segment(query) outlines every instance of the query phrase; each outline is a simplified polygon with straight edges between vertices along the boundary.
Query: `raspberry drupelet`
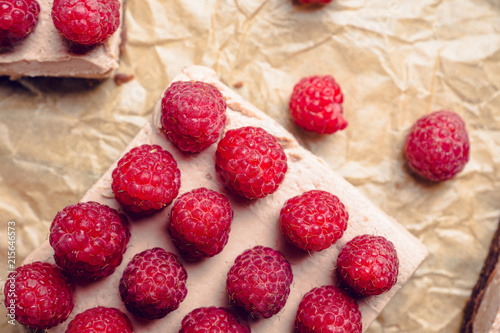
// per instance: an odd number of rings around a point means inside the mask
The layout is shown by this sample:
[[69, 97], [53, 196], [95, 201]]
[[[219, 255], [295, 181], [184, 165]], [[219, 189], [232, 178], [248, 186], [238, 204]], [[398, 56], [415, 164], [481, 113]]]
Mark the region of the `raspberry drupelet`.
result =
[[[74, 305], [73, 298], [73, 286], [63, 274], [60, 268], [52, 264], [38, 261], [18, 267], [15, 271], [10, 273], [7, 279], [4, 289], [5, 298], [4, 303], [9, 313], [12, 306], [15, 310], [15, 319], [20, 323], [33, 330], [39, 329], [44, 330], [58, 325], [66, 320], [73, 309]], [[13, 283], [15, 287], [10, 286]]]
[[192, 260], [212, 257], [221, 252], [228, 241], [233, 213], [230, 203], [227, 197], [213, 190], [203, 188], [199, 188], [183, 194], [176, 200], [172, 208], [170, 222], [168, 229], [174, 243], [181, 251], [186, 258]]
[[199, 81], [179, 81], [171, 84], [164, 94], [161, 106], [161, 118], [162, 130], [170, 141], [182, 151], [194, 153], [199, 152], [216, 142], [219, 138], [226, 121], [226, 104], [222, 95], [218, 89], [207, 83]]
[[389, 290], [396, 284], [399, 271], [399, 261], [396, 250], [392, 242], [381, 236], [375, 236], [365, 235], [356, 236], [343, 247], [337, 258], [337, 265], [338, 275], [345, 284], [358, 294], [364, 296], [379, 295]]
[[341, 333], [362, 333], [361, 313], [356, 302], [343, 290], [334, 286], [327, 285], [314, 288], [304, 295], [298, 307], [295, 322], [296, 333]]
[[226, 287], [230, 298], [233, 303], [243, 308], [254, 317], [258, 317], [269, 318], [276, 314], [284, 307], [290, 292], [290, 287], [293, 280], [293, 274], [290, 264], [281, 252], [268, 247], [258, 246], [245, 251], [236, 258], [234, 263], [227, 274]]
[[66, 274], [78, 280], [96, 280], [111, 275], [122, 261], [130, 236], [127, 219], [123, 214], [105, 205], [95, 202], [82, 202], [66, 207], [57, 213], [51, 225], [50, 230], [49, 242], [54, 251], [54, 258], [57, 265], [61, 267]]
[[440, 110], [422, 117], [413, 125], [406, 139], [404, 147], [404, 152], [409, 168], [422, 177], [435, 182], [446, 181], [456, 176], [465, 166], [469, 159], [469, 140], [465, 123], [459, 115], [453, 112], [445, 110]]
[[0, 0], [0, 47], [8, 47], [13, 45], [31, 33], [35, 28], [38, 22], [38, 18], [40, 10], [40, 4], [35, 0]]
[[319, 190], [312, 190], [287, 200], [281, 210], [280, 215], [280, 228], [287, 241], [304, 250], [311, 251], [321, 251], [333, 245], [337, 240], [341, 238], [346, 229], [349, 216], [345, 207], [338, 197], [328, 192]]
[[219, 178], [228, 189], [240, 195], [249, 199], [253, 199], [262, 198], [275, 192], [283, 181], [288, 168], [286, 155], [284, 150], [275, 137], [262, 128], [258, 127], [247, 126], [227, 131], [223, 138], [219, 141], [216, 153], [216, 172]]
[[116, 32], [120, 24], [120, 2], [117, 0], [54, 0], [51, 14], [55, 27], [65, 38], [74, 43], [87, 46], [103, 43], [112, 35]]
[[169, 313], [177, 309], [187, 294], [186, 282], [187, 278], [187, 272], [174, 254], [166, 251], [161, 248], [153, 248], [141, 252], [135, 255], [126, 267], [119, 284], [119, 290], [120, 296], [128, 311], [138, 317], [150, 320], [163, 318]]
[[73, 320], [71, 320], [65, 333], [133, 333], [132, 325], [129, 318], [122, 312], [118, 309], [99, 306], [84, 311], [76, 315]]
[[143, 144], [130, 150], [119, 160], [117, 166], [112, 173], [112, 189], [116, 199], [125, 209], [134, 213], [145, 215], [160, 211], [171, 203], [178, 196], [180, 185], [180, 171], [174, 158], [169, 152], [156, 145]]
[[331, 134], [337, 131], [345, 129], [348, 124], [343, 115], [343, 107], [342, 109], [343, 95], [339, 85], [331, 75], [304, 77], [294, 86], [289, 105], [292, 118], [296, 125], [308, 131], [315, 132], [319, 134]]

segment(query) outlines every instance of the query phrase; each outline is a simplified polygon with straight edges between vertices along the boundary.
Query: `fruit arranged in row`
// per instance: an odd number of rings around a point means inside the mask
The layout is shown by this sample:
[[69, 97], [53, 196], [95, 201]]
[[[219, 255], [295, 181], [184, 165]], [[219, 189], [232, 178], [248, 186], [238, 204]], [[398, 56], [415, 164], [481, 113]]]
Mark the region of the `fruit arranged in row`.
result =
[[[16, 297], [5, 297], [6, 308], [14, 304], [17, 320], [30, 328], [49, 328], [66, 320], [73, 309], [73, 283], [100, 279], [112, 274], [122, 261], [130, 237], [127, 216], [107, 206], [94, 202], [85, 202], [66, 207], [56, 215], [51, 226], [49, 241], [54, 251], [54, 259], [58, 267], [45, 263], [37, 262], [20, 267], [10, 275], [8, 281], [15, 281]], [[166, 91], [162, 103], [162, 132], [181, 150], [196, 154], [219, 140], [215, 155], [215, 170], [220, 182], [234, 195], [251, 200], [262, 198], [275, 192], [284, 180], [288, 168], [286, 153], [274, 136], [261, 128], [248, 126], [229, 130], [219, 139], [225, 124], [225, 103], [220, 93], [213, 86], [200, 82], [177, 82]], [[185, 259], [196, 260], [212, 257], [222, 252], [228, 240], [234, 213], [227, 197], [213, 190], [202, 188], [194, 189], [179, 196], [180, 184], [180, 171], [172, 154], [157, 145], [144, 144], [129, 151], [121, 158], [112, 174], [111, 188], [122, 208], [132, 214], [146, 215], [157, 213], [173, 202], [168, 230], [174, 244]], [[137, 253], [127, 266], [120, 281], [119, 294], [128, 311], [138, 317], [150, 320], [158, 319], [177, 309], [187, 294], [187, 272], [175, 255], [159, 247]], [[254, 317], [269, 318], [283, 309], [289, 296], [293, 274], [290, 264], [283, 254], [271, 248], [257, 246], [240, 254], [227, 274], [226, 289], [232, 303], [243, 308]], [[410, 167], [433, 181], [448, 180], [462, 169], [468, 158], [468, 139], [463, 121], [455, 114], [448, 111], [439, 111], [422, 118], [411, 129], [404, 147]], [[348, 225], [349, 212], [335, 194], [320, 190], [312, 190], [288, 199], [280, 211], [280, 229], [288, 242], [306, 251], [320, 251], [330, 247], [342, 237]], [[389, 290], [397, 281], [399, 265], [396, 250], [391, 242], [381, 236], [361, 235], [349, 241], [341, 250], [335, 265], [337, 274], [343, 287], [360, 296], [378, 295]], [[361, 315], [356, 303], [346, 291], [334, 286], [321, 286], [313, 289], [303, 297], [296, 314], [295, 326], [298, 332], [310, 332], [325, 327], [340, 327], [349, 332], [361, 332]], [[221, 316], [208, 315], [202, 320], [233, 322], [239, 333], [251, 330], [247, 324], [234, 321], [228, 309], [212, 308], [195, 309], [182, 323], [184, 332], [189, 332], [185, 322], [194, 327], [203, 314], [219, 311]], [[68, 331], [87, 318], [111, 316], [126, 327], [131, 326], [126, 316], [115, 309], [94, 308], [77, 315], [68, 326]]]
[[[88, 46], [99, 44], [104, 42], [115, 33], [119, 26], [120, 22], [120, 2], [116, 0], [54, 0], [51, 11], [51, 15], [53, 23], [57, 30], [64, 38], [73, 43]], [[40, 4], [35, 0], [3, 0], [0, 9], [0, 46], [5, 47], [10, 47], [25, 38], [36, 29], [37, 24], [40, 11]]]
[[[188, 293], [186, 283], [188, 276], [186, 271], [175, 255], [160, 248], [152, 248], [136, 254], [126, 267], [119, 282], [119, 294], [128, 311], [139, 318], [148, 320], [161, 319], [177, 309]], [[233, 304], [241, 307], [254, 317], [269, 318], [281, 311], [287, 302], [293, 277], [291, 265], [281, 252], [268, 247], [256, 246], [239, 255], [227, 274], [226, 285], [228, 296]], [[5, 305], [14, 304], [16, 317], [19, 322], [32, 329], [47, 329], [66, 321], [73, 309], [73, 292], [75, 280], [67, 277], [59, 267], [48, 263], [36, 262], [18, 267], [7, 280], [15, 280], [15, 296], [9, 296], [6, 292]], [[337, 259], [338, 273], [344, 283], [361, 296], [380, 294], [390, 289], [396, 283], [398, 271], [398, 259], [392, 243], [379, 236], [362, 235], [356, 237], [343, 248]], [[361, 314], [355, 301], [346, 291], [332, 285], [314, 288], [304, 295], [297, 311], [295, 326], [300, 333], [316, 327], [344, 328], [347, 332], [361, 332]], [[69, 324], [67, 332], [77, 332], [81, 327], [96, 326], [95, 316], [114, 317], [113, 321], [102, 319], [106, 325], [121, 325], [131, 327], [128, 317], [119, 311], [98, 307], [76, 315]], [[199, 315], [192, 318], [188, 314], [182, 324], [189, 320], [191, 326], [206, 325], [206, 321], [218, 321], [214, 316], [202, 319]], [[237, 326], [243, 326], [245, 332], [250, 330], [247, 324], [239, 321]], [[227, 316], [234, 317], [229, 310], [223, 309]]]
[[[84, 202], [68, 206], [57, 214], [51, 226], [49, 241], [58, 267], [38, 262], [21, 267], [14, 274], [19, 298], [15, 300], [20, 322], [31, 328], [49, 328], [66, 320], [73, 308], [72, 292], [74, 283], [101, 279], [112, 274], [122, 261], [130, 238], [129, 225], [126, 215], [98, 202]], [[275, 192], [284, 180], [288, 168], [286, 153], [275, 137], [262, 128], [249, 126], [228, 130], [219, 141], [226, 120], [224, 99], [216, 88], [204, 82], [176, 82], [167, 89], [162, 100], [162, 131], [179, 149], [189, 153], [202, 151], [218, 140], [214, 166], [220, 182], [234, 195], [255, 201]], [[172, 154], [157, 145], [144, 144], [130, 150], [118, 162], [112, 173], [111, 189], [123, 209], [133, 215], [155, 214], [174, 202], [170, 214], [168, 233], [184, 259], [197, 260], [212, 257], [222, 252], [228, 240], [234, 212], [226, 195], [204, 188], [193, 189], [179, 196], [181, 172]], [[120, 280], [118, 292], [127, 310], [135, 316], [149, 320], [158, 319], [177, 309], [187, 294], [186, 282], [188, 274], [176, 255], [161, 248], [152, 248], [136, 254], [126, 267]], [[232, 303], [243, 308], [254, 317], [269, 318], [283, 309], [289, 296], [293, 275], [290, 263], [282, 253], [269, 247], [256, 246], [239, 254], [227, 274], [226, 289]], [[292, 244], [306, 251], [319, 251], [329, 248], [339, 240], [348, 226], [349, 213], [335, 194], [320, 190], [312, 190], [288, 199], [281, 208], [279, 225], [284, 237]], [[396, 284], [399, 266], [396, 250], [390, 241], [380, 236], [361, 235], [354, 238], [343, 247], [336, 263], [339, 279], [351, 290], [362, 296], [381, 294]], [[311, 317], [317, 328], [338, 326], [353, 332], [361, 332], [361, 315], [354, 300], [344, 291], [334, 286], [323, 286], [305, 295], [297, 312], [296, 327], [299, 332], [311, 329]], [[130, 327], [125, 315], [117, 315], [115, 310], [95, 310], [75, 316], [68, 329], [87, 318], [110, 315]], [[192, 323], [204, 313], [216, 311], [212, 308], [187, 315], [181, 331], [190, 332], [185, 323]], [[41, 266], [51, 266], [53, 273], [34, 279], [28, 278]], [[67, 292], [45, 293], [46, 284], [53, 284]], [[227, 311], [219, 309], [225, 321], [233, 321]], [[62, 309], [52, 308], [56, 304], [72, 304]], [[33, 290], [29, 295], [23, 292], [29, 286]], [[5, 301], [6, 306], [13, 301], [7, 297]], [[241, 323], [243, 332], [250, 328]]]

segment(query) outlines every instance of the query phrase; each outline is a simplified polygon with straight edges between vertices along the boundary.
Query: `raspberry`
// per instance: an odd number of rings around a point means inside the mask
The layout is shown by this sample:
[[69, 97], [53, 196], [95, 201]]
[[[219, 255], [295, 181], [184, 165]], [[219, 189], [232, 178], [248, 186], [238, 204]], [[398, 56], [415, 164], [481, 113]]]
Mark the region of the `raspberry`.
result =
[[54, 0], [52, 11], [52, 16], [53, 22], [57, 30], [67, 39], [77, 44], [89, 46], [105, 42], [109, 37], [115, 33], [120, 23], [120, 4], [118, 0]]
[[292, 118], [296, 125], [308, 131], [315, 132], [319, 134], [331, 134], [337, 131], [345, 129], [348, 123], [344, 118], [342, 105], [343, 97], [340, 87], [331, 75], [315, 76], [302, 78], [294, 87], [289, 104]]
[[333, 286], [328, 285], [314, 288], [304, 295], [298, 307], [295, 322], [296, 333], [312, 333], [316, 332], [327, 333], [362, 333], [361, 313], [356, 302], [343, 290]]
[[128, 317], [121, 311], [115, 308], [99, 307], [88, 309], [81, 313], [77, 314], [73, 320], [69, 324], [66, 333], [114, 333], [118, 332], [123, 333], [132, 333], [133, 331], [132, 325]]
[[221, 252], [227, 243], [229, 235], [233, 213], [229, 200], [223, 195], [209, 189], [203, 188], [199, 188], [185, 193], [178, 198], [174, 204], [171, 211], [171, 220], [169, 226], [169, 231], [173, 242], [185, 255], [189, 259], [199, 259], [211, 257]]
[[337, 196], [325, 191], [317, 190], [312, 190], [287, 200], [280, 212], [280, 228], [285, 237], [289, 242], [302, 249], [309, 251], [320, 251], [329, 247], [341, 238], [346, 229], [349, 216], [344, 206]]
[[216, 153], [216, 171], [221, 181], [231, 190], [236, 193], [249, 199], [262, 198], [275, 192], [283, 181], [287, 170], [287, 158], [283, 148], [278, 142], [275, 137], [261, 128], [248, 126], [227, 131], [224, 137], [219, 141]]
[[327, 4], [333, 1], [334, 0], [299, 0], [301, 3], [306, 4]]
[[227, 309], [223, 307], [216, 308], [218, 307], [210, 306], [212, 307], [204, 307], [195, 309], [185, 316], [182, 322], [182, 326], [179, 333], [208, 333], [206, 332], [215, 333], [250, 333], [251, 331], [248, 324], [239, 322], [235, 316]]
[[161, 248], [152, 248], [136, 254], [128, 264], [119, 283], [119, 290], [121, 298], [129, 312], [139, 317], [150, 320], [163, 318], [169, 313], [177, 309], [187, 294], [186, 284], [187, 276], [187, 272], [179, 262], [174, 254], [167, 252]]
[[381, 236], [361, 235], [355, 237], [343, 247], [337, 259], [338, 272], [341, 279], [357, 293], [364, 296], [373, 295], [379, 295], [391, 289], [393, 285], [397, 282], [399, 267], [399, 262], [396, 250], [392, 242]]
[[35, 262], [18, 267], [14, 272], [9, 273], [4, 289], [4, 303], [9, 314], [14, 314], [17, 321], [31, 329], [47, 329], [57, 325], [65, 321], [73, 309], [74, 305], [73, 300], [73, 286], [69, 284], [66, 278], [58, 267], [48, 263]]
[[95, 202], [86, 202], [67, 206], [61, 211], [57, 213], [51, 225], [49, 240], [50, 244], [54, 250], [54, 258], [58, 266], [62, 268], [64, 272], [74, 278], [84, 280], [95, 280], [111, 275], [122, 261], [130, 236], [127, 218], [108, 206]]
[[254, 317], [259, 317], [268, 318], [279, 312], [284, 306], [290, 292], [290, 286], [293, 280], [293, 276], [290, 264], [287, 260], [280, 252], [268, 247], [258, 246], [245, 251], [235, 259], [234, 263], [227, 274], [226, 287], [230, 298], [233, 303], [242, 307]]
[[170, 204], [178, 194], [180, 186], [180, 171], [177, 166], [177, 163], [171, 154], [157, 145], [151, 145], [145, 144], [132, 149], [119, 160], [117, 166], [113, 171], [112, 176], [112, 189], [118, 202], [126, 209], [132, 212], [140, 214], [150, 214], [159, 211]]
[[37, 24], [40, 10], [39, 3], [35, 0], [0, 0], [0, 46], [11, 46], [32, 32]]
[[190, 152], [200, 152], [218, 140], [226, 121], [226, 104], [220, 91], [212, 85], [198, 81], [189, 81], [185, 82], [175, 82], [166, 90], [162, 100], [161, 116], [162, 130], [166, 135], [180, 150]]
[[469, 159], [469, 140], [465, 124], [459, 115], [450, 111], [445, 110], [441, 110], [422, 117], [413, 125], [406, 139], [404, 149], [407, 161], [410, 168], [419, 175], [425, 178], [436, 182], [448, 180], [452, 178], [464, 168]]

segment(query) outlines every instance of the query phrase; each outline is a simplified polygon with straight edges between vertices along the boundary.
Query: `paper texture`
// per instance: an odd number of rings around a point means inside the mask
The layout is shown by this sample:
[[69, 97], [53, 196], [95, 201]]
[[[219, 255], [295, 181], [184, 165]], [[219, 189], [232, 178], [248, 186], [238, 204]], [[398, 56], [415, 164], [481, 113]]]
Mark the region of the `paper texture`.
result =
[[[324, 159], [337, 171], [425, 243], [431, 253], [417, 273], [389, 304], [368, 332], [458, 332], [463, 307], [477, 278], [500, 215], [500, 7], [496, 1], [455, 0], [387, 1], [336, 0], [323, 7], [306, 7], [290, 0], [231, 0], [193, 1], [128, 0], [126, 9], [127, 47], [118, 72], [135, 75], [133, 80], [118, 86], [111, 79], [90, 85], [84, 80], [33, 78], [12, 82], [5, 78], [0, 79], [0, 279], [7, 278], [8, 221], [16, 222], [16, 264], [48, 237], [49, 226], [57, 211], [78, 200], [106, 170], [146, 121], [156, 101], [172, 78], [186, 65], [197, 64], [212, 67], [229, 86], [241, 86], [235, 90], [295, 134], [306, 147]], [[450, 109], [461, 115], [467, 125], [471, 142], [471, 158], [464, 171], [451, 181], [435, 185], [423, 183], [408, 175], [401, 150], [407, 131], [420, 116], [439, 109]], [[332, 74], [341, 85], [344, 96], [344, 112], [349, 124], [345, 130], [329, 136], [319, 136], [304, 132], [293, 125], [288, 112], [288, 100], [294, 85], [302, 76]], [[0, 331], [21, 333], [21, 324], [9, 325], [2, 305], [0, 311]]]

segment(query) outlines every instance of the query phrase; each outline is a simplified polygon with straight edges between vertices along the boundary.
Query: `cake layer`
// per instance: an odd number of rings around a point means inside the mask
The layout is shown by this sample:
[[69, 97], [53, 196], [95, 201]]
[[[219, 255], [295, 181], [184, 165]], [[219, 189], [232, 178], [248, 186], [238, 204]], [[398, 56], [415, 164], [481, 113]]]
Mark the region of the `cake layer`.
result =
[[124, 5], [124, 1], [120, 0], [122, 13], [120, 20], [120, 25], [116, 32], [104, 43], [86, 49], [73, 47], [56, 29], [51, 18], [51, 12], [53, 0], [37, 0], [40, 6], [40, 10], [38, 23], [33, 32], [24, 39], [10, 49], [0, 51], [0, 75], [9, 76], [13, 79], [25, 76], [33, 77], [38, 76], [87, 78], [99, 79], [110, 77], [119, 66], [120, 46], [122, 40]]
[[471, 296], [465, 308], [461, 331], [464, 333], [496, 333], [500, 332], [500, 223], [492, 239], [489, 251], [477, 282], [472, 291]]
[[[136, 253], [157, 246], [178, 254], [168, 235], [167, 228], [171, 205], [153, 216], [141, 218], [129, 216], [130, 221], [131, 239], [122, 263], [114, 274], [102, 280], [84, 286], [78, 285], [75, 292], [75, 307], [69, 319], [48, 332], [64, 332], [69, 322], [77, 313], [98, 305], [117, 307], [129, 315], [133, 323], [135, 332], [177, 332], [184, 316], [193, 309], [204, 306], [226, 306], [231, 308], [225, 288], [226, 274], [237, 256], [245, 250], [257, 245], [268, 246], [281, 251], [291, 263], [294, 277], [289, 298], [283, 310], [269, 319], [253, 319], [248, 317], [253, 332], [292, 332], [296, 310], [303, 295], [314, 287], [329, 284], [336, 284], [335, 269], [336, 258], [341, 248], [356, 235], [365, 234], [382, 235], [394, 242], [401, 263], [397, 284], [386, 294], [358, 299], [365, 330], [402, 286], [406, 283], [427, 255], [427, 251], [421, 243], [396, 221], [375, 206], [355, 188], [335, 172], [322, 160], [301, 146], [292, 135], [268, 116], [219, 81], [215, 72], [205, 67], [193, 66], [184, 69], [174, 80], [198, 80], [212, 84], [220, 90], [226, 101], [228, 120], [225, 130], [249, 125], [262, 127], [275, 136], [284, 148], [288, 159], [288, 171], [282, 184], [276, 192], [262, 199], [250, 201], [237, 200], [222, 187], [214, 170], [216, 143], [198, 154], [188, 155], [179, 151], [160, 132], [160, 101], [155, 107], [151, 119], [133, 140], [125, 151], [145, 143], [160, 145], [174, 156], [181, 171], [181, 194], [195, 188], [204, 187], [216, 190], [227, 195], [235, 212], [228, 243], [222, 252], [214, 257], [197, 262], [181, 261], [188, 272], [187, 287], [187, 296], [178, 309], [159, 320], [146, 322], [135, 318], [127, 312], [119, 296], [118, 284], [126, 265]], [[333, 246], [320, 252], [310, 253], [299, 250], [286, 242], [278, 226], [280, 208], [287, 199], [312, 189], [320, 189], [336, 194], [345, 205], [349, 213], [349, 224], [344, 236]], [[97, 201], [122, 211], [111, 190], [111, 174], [115, 163], [92, 188], [82, 197], [82, 201]], [[38, 260], [53, 262], [53, 251], [47, 241], [26, 259], [25, 264]]]
[[482, 301], [473, 325], [473, 332], [477, 332], [500, 333], [500, 261], [495, 268], [495, 273], [491, 276]]

